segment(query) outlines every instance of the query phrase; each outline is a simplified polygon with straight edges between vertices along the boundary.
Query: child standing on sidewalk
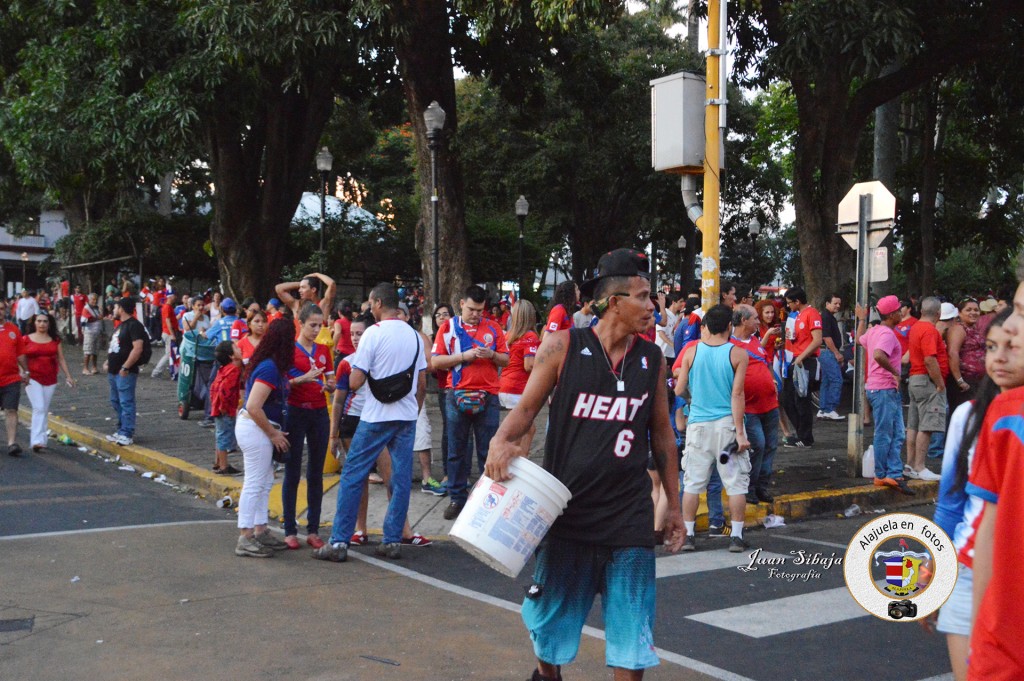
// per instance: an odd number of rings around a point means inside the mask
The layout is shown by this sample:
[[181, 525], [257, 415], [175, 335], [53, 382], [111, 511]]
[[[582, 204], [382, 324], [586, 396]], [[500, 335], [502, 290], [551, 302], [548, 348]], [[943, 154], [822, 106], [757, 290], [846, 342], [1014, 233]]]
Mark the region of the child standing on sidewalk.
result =
[[221, 475], [237, 475], [242, 472], [228, 464], [228, 452], [237, 450], [235, 435], [235, 421], [239, 405], [242, 358], [241, 352], [232, 341], [223, 341], [215, 348], [215, 358], [220, 367], [210, 389], [211, 415], [215, 422], [215, 463], [213, 467], [214, 472]]

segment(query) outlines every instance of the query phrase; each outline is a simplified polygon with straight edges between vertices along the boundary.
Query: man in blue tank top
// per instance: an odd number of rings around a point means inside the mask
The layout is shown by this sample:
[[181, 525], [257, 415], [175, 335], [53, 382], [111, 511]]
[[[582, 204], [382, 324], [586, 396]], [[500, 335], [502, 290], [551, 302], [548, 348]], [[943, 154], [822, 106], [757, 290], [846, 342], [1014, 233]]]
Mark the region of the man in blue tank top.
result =
[[[729, 499], [732, 530], [729, 551], [741, 552], [749, 547], [742, 537], [751, 466], [748, 452], [749, 444], [744, 425], [745, 392], [744, 388], [748, 359], [746, 352], [729, 342], [732, 331], [732, 311], [727, 305], [716, 305], [705, 314], [703, 321], [708, 333], [705, 339], [686, 350], [681, 363], [675, 393], [690, 399], [690, 412], [687, 428], [684, 457], [683, 500], [682, 507], [687, 536], [683, 551], [695, 551], [694, 528], [700, 494], [706, 491], [712, 469], [716, 466]], [[734, 443], [736, 449], [729, 455], [724, 454]]]
[[614, 669], [615, 679], [642, 679], [644, 668], [658, 665], [653, 639], [655, 602], [654, 517], [647, 463], [651, 453], [670, 506], [663, 527], [668, 550], [677, 552], [683, 543], [683, 525], [678, 503], [678, 471], [674, 436], [669, 420], [665, 360], [656, 345], [639, 337], [652, 323], [654, 307], [650, 299], [649, 262], [642, 252], [621, 248], [600, 258], [596, 277], [580, 286], [584, 295], [593, 296], [592, 310], [601, 319], [597, 327], [559, 331], [547, 335], [540, 347], [523, 396], [492, 439], [485, 471], [495, 481], [507, 480], [509, 460], [529, 454], [518, 446], [548, 396], [552, 397], [543, 467], [564, 483], [573, 495], [564, 513], [556, 519], [537, 552], [537, 567], [522, 612], [538, 662], [532, 681], [560, 681], [560, 666], [576, 659], [581, 632], [596, 595], [601, 594], [606, 636], [606, 664]]

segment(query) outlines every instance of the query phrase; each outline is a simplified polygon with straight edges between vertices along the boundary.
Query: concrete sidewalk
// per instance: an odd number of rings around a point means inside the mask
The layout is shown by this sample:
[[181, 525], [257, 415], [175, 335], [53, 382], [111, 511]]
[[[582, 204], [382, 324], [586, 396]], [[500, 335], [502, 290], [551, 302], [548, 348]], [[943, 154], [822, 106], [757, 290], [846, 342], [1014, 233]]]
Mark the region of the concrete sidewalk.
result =
[[[177, 409], [177, 384], [167, 378], [152, 379], [149, 372], [164, 349], [154, 348], [154, 362], [140, 374], [137, 390], [137, 430], [134, 446], [123, 447], [107, 442], [104, 436], [114, 431], [116, 423], [110, 403], [106, 374], [81, 375], [81, 346], [65, 347], [66, 357], [79, 385], [72, 389], [60, 384], [51, 405], [50, 425], [55, 437], [65, 433], [81, 445], [108, 455], [116, 455], [142, 469], [165, 475], [170, 480], [194, 489], [213, 500], [229, 495], [236, 499], [243, 480], [213, 474], [214, 431], [198, 426], [201, 413], [194, 412], [188, 420], [180, 420]], [[854, 503], [864, 510], [887, 509], [936, 499], [937, 482], [911, 481], [918, 496], [908, 497], [887, 488], [875, 488], [868, 480], [846, 476], [847, 422], [818, 422], [815, 427], [815, 446], [804, 449], [780, 448], [776, 457], [772, 489], [775, 503], [747, 507], [747, 525], [759, 525], [770, 512], [791, 520], [840, 513]], [[442, 519], [448, 499], [420, 493], [418, 484], [414, 484], [408, 519], [414, 532], [438, 538], [447, 536], [453, 522]], [[433, 429], [433, 476], [440, 480], [444, 475], [440, 451], [441, 421], [436, 394], [428, 394], [426, 403]], [[381, 485], [370, 485], [369, 527], [380, 528], [386, 507], [386, 493]], [[324, 523], [329, 524], [335, 507], [337, 474], [325, 476]], [[538, 417], [537, 434], [529, 458], [540, 463], [543, 457], [543, 438], [547, 417], [546, 410]], [[279, 508], [281, 474], [277, 474], [278, 485], [272, 493], [272, 508]], [[30, 415], [27, 397], [22, 398], [22, 418], [26, 424]], [[706, 528], [706, 510], [702, 501], [698, 529]], [[230, 463], [241, 470], [241, 454], [230, 454]], [[299, 491], [299, 512], [304, 512], [304, 490]], [[864, 444], [871, 443], [869, 429]], [[939, 462], [928, 462], [937, 471]], [[414, 461], [414, 475], [420, 474]], [[62, 446], [51, 439], [52, 447]]]

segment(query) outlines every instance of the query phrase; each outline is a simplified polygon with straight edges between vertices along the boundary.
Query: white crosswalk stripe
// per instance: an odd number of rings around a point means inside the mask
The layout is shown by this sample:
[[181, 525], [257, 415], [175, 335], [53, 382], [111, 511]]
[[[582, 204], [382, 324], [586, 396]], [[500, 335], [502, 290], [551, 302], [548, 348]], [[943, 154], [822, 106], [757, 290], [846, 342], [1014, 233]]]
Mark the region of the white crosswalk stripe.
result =
[[[656, 575], [658, 579], [729, 568], [736, 569], [749, 563], [749, 554], [745, 553], [740, 554], [728, 552], [723, 545], [722, 550], [714, 550], [693, 552], [685, 554], [678, 554], [658, 559], [656, 563]], [[785, 557], [780, 554], [763, 552], [758, 555], [762, 559], [780, 559]]]
[[783, 598], [764, 601], [692, 615], [687, 618], [754, 638], [762, 638], [853, 619], [871, 616], [858, 605], [845, 587], [841, 587]]

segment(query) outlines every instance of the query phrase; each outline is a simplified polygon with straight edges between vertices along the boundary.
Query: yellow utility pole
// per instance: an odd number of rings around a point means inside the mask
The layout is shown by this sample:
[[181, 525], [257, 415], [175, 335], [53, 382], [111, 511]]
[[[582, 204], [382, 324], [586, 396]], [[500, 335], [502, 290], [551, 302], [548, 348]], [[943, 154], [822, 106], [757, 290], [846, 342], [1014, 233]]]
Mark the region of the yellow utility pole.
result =
[[725, 103], [725, 95], [721, 75], [723, 48], [721, 44], [722, 6], [726, 0], [708, 0], [708, 45], [706, 75], [705, 122], [705, 137], [706, 141], [703, 179], [703, 215], [697, 224], [702, 234], [702, 306], [705, 311], [720, 302], [720, 170], [721, 166], [720, 109]]

